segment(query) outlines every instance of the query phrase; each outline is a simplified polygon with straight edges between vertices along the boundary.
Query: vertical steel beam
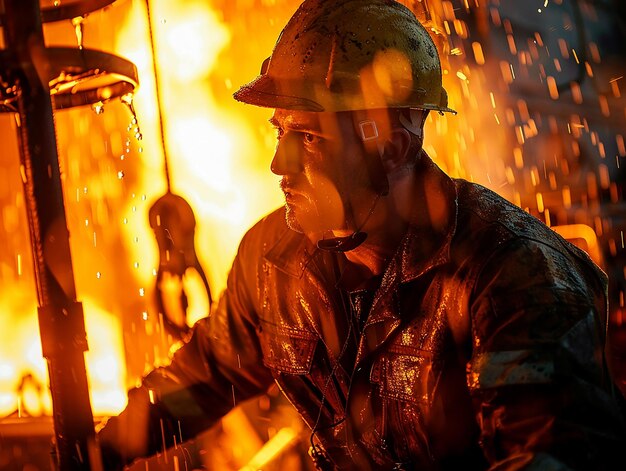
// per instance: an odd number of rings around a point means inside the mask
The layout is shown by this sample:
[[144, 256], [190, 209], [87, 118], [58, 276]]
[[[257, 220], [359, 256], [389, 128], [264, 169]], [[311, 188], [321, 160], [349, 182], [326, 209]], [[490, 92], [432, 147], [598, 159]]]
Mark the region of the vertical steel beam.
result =
[[58, 467], [63, 471], [101, 469], [89, 396], [84, 357], [87, 346], [82, 305], [76, 301], [76, 294], [58, 158], [53, 112], [49, 87], [49, 65], [46, 58], [39, 0], [0, 0], [0, 9], [4, 14], [5, 47], [13, 56], [18, 70], [8, 71], [20, 91], [18, 101], [20, 154], [27, 212], [34, 263], [38, 303], [39, 326], [44, 356], [47, 360], [51, 387]]

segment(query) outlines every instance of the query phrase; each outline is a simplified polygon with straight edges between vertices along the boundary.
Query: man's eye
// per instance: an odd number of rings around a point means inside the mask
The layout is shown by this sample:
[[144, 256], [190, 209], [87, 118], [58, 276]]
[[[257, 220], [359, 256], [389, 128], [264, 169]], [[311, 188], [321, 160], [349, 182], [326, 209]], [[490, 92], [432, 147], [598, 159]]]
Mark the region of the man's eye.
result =
[[317, 138], [318, 137], [313, 134], [309, 133], [304, 133], [304, 139], [307, 143], [311, 143], [315, 142]]
[[282, 138], [284, 134], [284, 130], [281, 128], [276, 128], [277, 138], [278, 139]]

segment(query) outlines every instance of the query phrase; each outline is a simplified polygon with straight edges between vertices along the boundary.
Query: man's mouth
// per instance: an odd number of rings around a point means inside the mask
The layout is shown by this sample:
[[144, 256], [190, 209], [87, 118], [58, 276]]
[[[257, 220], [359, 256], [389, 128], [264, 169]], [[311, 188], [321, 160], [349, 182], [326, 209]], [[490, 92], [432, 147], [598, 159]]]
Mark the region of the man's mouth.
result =
[[297, 197], [302, 197], [303, 195], [300, 191], [296, 190], [287, 182], [283, 179], [280, 183], [280, 187], [284, 194], [286, 199], [289, 201]]

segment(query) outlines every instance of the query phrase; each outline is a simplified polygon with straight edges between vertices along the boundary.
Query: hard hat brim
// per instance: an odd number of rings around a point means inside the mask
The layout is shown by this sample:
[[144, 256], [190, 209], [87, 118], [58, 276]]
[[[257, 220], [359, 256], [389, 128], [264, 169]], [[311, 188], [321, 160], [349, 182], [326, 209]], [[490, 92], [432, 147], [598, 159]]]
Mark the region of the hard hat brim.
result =
[[269, 75], [260, 75], [251, 82], [241, 87], [233, 96], [236, 100], [244, 103], [262, 107], [319, 112], [325, 111], [324, 107], [315, 101], [302, 97], [286, 95], [280, 92], [276, 82]]
[[[318, 102], [307, 98], [284, 94], [280, 89], [276, 81], [271, 77], [267, 75], [260, 75], [249, 83], [241, 86], [239, 90], [233, 94], [234, 99], [243, 103], [261, 107], [315, 112], [332, 111], [346, 111], [353, 110], [356, 108], [345, 107], [328, 109]], [[437, 104], [414, 103], [388, 105], [391, 108], [412, 108], [457, 114], [457, 112], [449, 107]], [[362, 108], [370, 108], [367, 105]]]

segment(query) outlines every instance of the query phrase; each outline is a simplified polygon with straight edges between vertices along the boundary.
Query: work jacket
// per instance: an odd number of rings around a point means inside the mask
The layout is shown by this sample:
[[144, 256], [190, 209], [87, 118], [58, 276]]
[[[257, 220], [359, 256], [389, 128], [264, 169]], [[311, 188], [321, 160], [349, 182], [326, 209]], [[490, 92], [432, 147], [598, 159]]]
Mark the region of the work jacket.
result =
[[[419, 170], [423, 184], [417, 194], [408, 230], [363, 312], [359, 312], [360, 293], [342, 289], [339, 279], [344, 256], [319, 250], [304, 236], [287, 228], [283, 209], [266, 216], [244, 236], [217, 309], [194, 326], [192, 339], [176, 353], [170, 366], [153, 371], [131, 395], [127, 411], [111, 421], [100, 435], [104, 453], [121, 452], [125, 459], [156, 451], [168, 435], [189, 438], [212, 425], [238, 402], [261, 393], [275, 382], [313, 431], [319, 459], [332, 469], [509, 469], [609, 469], [623, 440], [621, 413], [605, 365], [603, 349], [606, 323], [606, 278], [589, 257], [528, 214], [482, 186], [449, 178], [424, 154]], [[139, 434], [136, 430], [145, 423], [153, 431]], [[357, 344], [345, 340], [356, 335]], [[132, 445], [131, 435], [142, 443]]]

